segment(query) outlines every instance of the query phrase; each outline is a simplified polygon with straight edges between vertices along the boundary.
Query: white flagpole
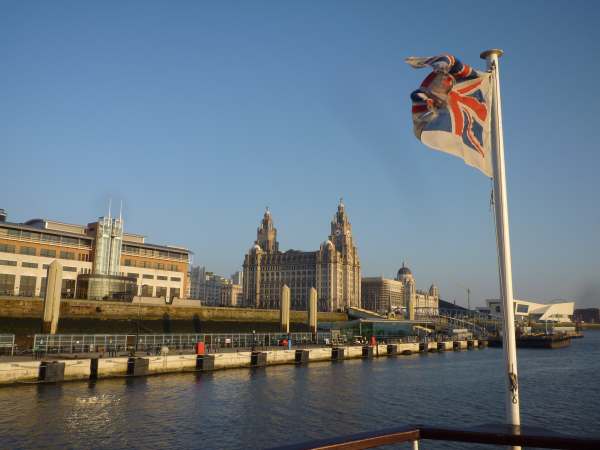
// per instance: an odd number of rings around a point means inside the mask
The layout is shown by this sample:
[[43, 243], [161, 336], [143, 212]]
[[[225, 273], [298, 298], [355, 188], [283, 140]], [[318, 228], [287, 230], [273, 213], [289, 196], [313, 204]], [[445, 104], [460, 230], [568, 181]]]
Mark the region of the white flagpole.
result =
[[492, 79], [493, 99], [491, 131], [495, 213], [499, 266], [500, 289], [503, 313], [503, 350], [506, 368], [506, 407], [507, 421], [509, 425], [520, 426], [520, 416], [517, 368], [516, 344], [514, 318], [511, 258], [505, 166], [502, 124], [502, 118], [498, 58], [504, 53], [500, 49], [491, 49], [482, 53], [481, 58], [486, 60]]

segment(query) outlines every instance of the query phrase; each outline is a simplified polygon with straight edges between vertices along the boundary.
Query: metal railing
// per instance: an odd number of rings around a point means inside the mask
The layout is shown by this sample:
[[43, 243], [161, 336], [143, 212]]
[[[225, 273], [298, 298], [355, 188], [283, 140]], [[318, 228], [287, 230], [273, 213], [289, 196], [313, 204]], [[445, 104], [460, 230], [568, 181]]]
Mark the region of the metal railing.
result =
[[442, 428], [419, 425], [414, 426], [402, 426], [378, 431], [362, 433], [278, 447], [277, 450], [294, 450], [325, 449], [332, 450], [351, 449], [355, 450], [379, 447], [386, 445], [411, 442], [413, 449], [418, 449], [420, 440], [430, 440], [478, 444], [515, 446], [560, 449], [600, 449], [600, 437], [591, 438], [571, 436], [537, 428], [523, 426], [495, 425], [489, 425], [466, 429]]
[[34, 353], [74, 353], [97, 352], [106, 352], [113, 353], [127, 351], [130, 347], [132, 343], [129, 339], [131, 335], [86, 335], [82, 334], [78, 335], [64, 335], [58, 334], [54, 335], [42, 334], [35, 334], [33, 349]]
[[5, 349], [9, 350], [11, 357], [14, 353], [15, 341], [15, 335], [13, 334], [0, 334], [0, 349]]
[[158, 352], [161, 348], [166, 346], [171, 350], [193, 350], [196, 342], [205, 342], [207, 352], [212, 352], [224, 349], [240, 349], [263, 348], [281, 346], [284, 340], [291, 339], [293, 346], [328, 345], [335, 343], [330, 332], [320, 332], [315, 335], [311, 333], [259, 333], [199, 334], [151, 334], [129, 335], [61, 335], [35, 334], [33, 348], [34, 354], [60, 353], [68, 353], [105, 352], [114, 353], [130, 351], [151, 351]]

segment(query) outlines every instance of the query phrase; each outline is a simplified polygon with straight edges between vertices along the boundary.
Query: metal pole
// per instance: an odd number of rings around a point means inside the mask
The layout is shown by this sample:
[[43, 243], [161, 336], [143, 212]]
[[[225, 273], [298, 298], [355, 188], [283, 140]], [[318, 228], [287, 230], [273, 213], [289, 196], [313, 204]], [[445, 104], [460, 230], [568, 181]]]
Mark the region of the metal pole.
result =
[[515, 330], [513, 304], [513, 293], [511, 259], [508, 212], [502, 121], [498, 58], [504, 53], [500, 49], [491, 49], [482, 53], [481, 58], [486, 59], [491, 78], [493, 93], [492, 121], [491, 125], [492, 139], [492, 154], [494, 190], [494, 201], [497, 239], [499, 266], [500, 291], [503, 304], [503, 350], [507, 374], [506, 379], [506, 405], [507, 421], [509, 425], [520, 426], [520, 419]]

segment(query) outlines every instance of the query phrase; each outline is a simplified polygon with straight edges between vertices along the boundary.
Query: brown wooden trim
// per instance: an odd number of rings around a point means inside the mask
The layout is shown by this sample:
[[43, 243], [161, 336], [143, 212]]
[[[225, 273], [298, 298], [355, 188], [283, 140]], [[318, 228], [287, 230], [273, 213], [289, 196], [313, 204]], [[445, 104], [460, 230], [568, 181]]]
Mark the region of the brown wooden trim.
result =
[[291, 450], [320, 449], [353, 450], [373, 448], [385, 445], [421, 440], [433, 440], [453, 442], [462, 442], [486, 444], [559, 449], [571, 449], [594, 450], [600, 449], [600, 438], [590, 438], [570, 436], [534, 427], [514, 427], [506, 425], [486, 425], [468, 429], [439, 428], [422, 425], [415, 426], [405, 426], [389, 429], [343, 436], [275, 448], [282, 450]]
[[407, 426], [384, 430], [377, 432], [366, 432], [350, 435], [308, 442], [276, 448], [280, 450], [306, 450], [310, 449], [317, 450], [355, 450], [373, 448], [396, 443], [410, 442], [415, 440], [419, 440], [419, 431], [414, 427]]

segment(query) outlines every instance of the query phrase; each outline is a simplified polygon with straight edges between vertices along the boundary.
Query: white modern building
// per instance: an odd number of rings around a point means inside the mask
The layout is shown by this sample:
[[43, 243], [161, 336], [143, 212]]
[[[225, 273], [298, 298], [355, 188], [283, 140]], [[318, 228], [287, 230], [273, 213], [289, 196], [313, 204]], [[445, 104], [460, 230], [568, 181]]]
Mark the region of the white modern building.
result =
[[[525, 300], [514, 299], [514, 308], [515, 320], [525, 321], [530, 320], [541, 322], [571, 322], [574, 311], [575, 302], [563, 302], [565, 301], [544, 304]], [[487, 308], [477, 308], [480, 312], [489, 314], [496, 317], [502, 317], [502, 302], [498, 299], [486, 299]]]

